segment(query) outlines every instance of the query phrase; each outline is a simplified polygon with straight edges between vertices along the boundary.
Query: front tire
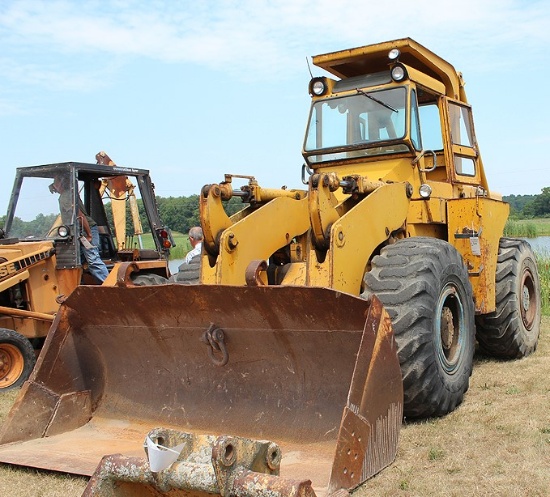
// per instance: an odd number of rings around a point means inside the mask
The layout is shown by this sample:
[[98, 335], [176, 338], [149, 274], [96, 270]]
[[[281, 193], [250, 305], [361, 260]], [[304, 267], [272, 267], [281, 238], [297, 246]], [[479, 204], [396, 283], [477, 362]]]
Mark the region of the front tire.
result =
[[374, 293], [382, 302], [391, 317], [402, 371], [404, 392], [404, 414], [409, 417], [442, 416], [452, 411], [461, 403], [469, 385], [475, 346], [475, 335], [473, 294], [466, 268], [458, 251], [447, 242], [437, 239], [421, 237], [400, 240], [383, 248], [380, 255], [373, 258], [371, 271], [366, 274], [364, 280], [365, 286], [364, 297]]
[[540, 331], [541, 311], [541, 305], [540, 282], [534, 253], [527, 242], [519, 239], [502, 238], [500, 242], [496, 273], [496, 311], [477, 318], [477, 339], [482, 351], [492, 356], [503, 359], [511, 359], [522, 358], [536, 351]]
[[20, 387], [28, 378], [34, 367], [36, 360], [34, 350], [30, 342], [27, 338], [12, 330], [8, 329], [0, 328], [0, 391], [6, 391]]

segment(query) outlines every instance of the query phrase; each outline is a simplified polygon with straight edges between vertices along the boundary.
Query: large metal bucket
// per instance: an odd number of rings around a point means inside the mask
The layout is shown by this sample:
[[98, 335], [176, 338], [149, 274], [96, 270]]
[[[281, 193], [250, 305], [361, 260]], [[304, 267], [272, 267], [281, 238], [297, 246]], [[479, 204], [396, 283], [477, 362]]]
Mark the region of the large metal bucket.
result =
[[[318, 495], [353, 488], [394, 460], [402, 414], [402, 390], [401, 375], [390, 320], [375, 296], [369, 301], [327, 289], [295, 287], [251, 287], [162, 285], [149, 287], [78, 287], [61, 307], [30, 380], [24, 386], [0, 432], [0, 462], [92, 476], [104, 454], [120, 454], [134, 463], [144, 456], [143, 441], [150, 430], [159, 427], [206, 439], [206, 459], [211, 458], [219, 436], [243, 437], [252, 441], [269, 440], [277, 443], [283, 457], [274, 473], [285, 479], [311, 480]], [[137, 480], [153, 488], [159, 475], [139, 469]], [[89, 495], [142, 495], [135, 489], [125, 493], [93, 493]], [[164, 487], [176, 488], [178, 484], [165, 482]], [[181, 462], [191, 450], [184, 450]]]

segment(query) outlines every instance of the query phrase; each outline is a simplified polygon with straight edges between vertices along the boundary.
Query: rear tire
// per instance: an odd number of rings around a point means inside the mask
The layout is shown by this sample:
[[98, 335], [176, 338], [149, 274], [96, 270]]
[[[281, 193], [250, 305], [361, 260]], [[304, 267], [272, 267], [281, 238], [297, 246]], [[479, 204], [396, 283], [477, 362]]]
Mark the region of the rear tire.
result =
[[525, 241], [517, 239], [501, 238], [499, 246], [499, 251], [496, 272], [496, 308], [495, 312], [477, 318], [477, 338], [481, 351], [497, 358], [508, 359], [522, 358], [536, 351], [540, 331], [541, 309], [540, 283], [535, 256], [529, 244]]
[[34, 349], [31, 343], [27, 338], [12, 330], [8, 329], [0, 328], [0, 392], [18, 388], [27, 380], [34, 367], [36, 360]]
[[466, 268], [460, 255], [454, 247], [442, 240], [422, 237], [416, 237], [401, 240], [382, 249], [381, 254], [373, 258], [371, 271], [366, 273], [364, 297], [374, 293], [382, 302], [392, 320], [403, 379], [404, 395], [404, 415], [410, 417], [442, 416], [452, 411], [461, 403], [469, 385], [475, 346], [475, 335], [473, 295]]
[[183, 263], [178, 267], [178, 272], [171, 276], [168, 280], [172, 283], [184, 284], [188, 285], [200, 283], [200, 268], [201, 260], [200, 256], [194, 256], [189, 263]]
[[168, 283], [168, 279], [159, 275], [155, 273], [139, 273], [132, 279], [132, 283], [137, 286], [150, 286], [163, 285]]

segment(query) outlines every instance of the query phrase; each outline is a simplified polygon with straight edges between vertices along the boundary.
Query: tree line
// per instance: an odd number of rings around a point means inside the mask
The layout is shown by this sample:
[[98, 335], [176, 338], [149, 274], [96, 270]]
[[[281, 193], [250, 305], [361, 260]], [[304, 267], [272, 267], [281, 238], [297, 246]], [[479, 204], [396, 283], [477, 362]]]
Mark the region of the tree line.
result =
[[[199, 195], [194, 195], [187, 197], [156, 197], [160, 217], [164, 225], [174, 231], [186, 234], [191, 227], [200, 225], [199, 204]], [[10, 237], [25, 238], [32, 236], [47, 236], [57, 217], [56, 214], [43, 215], [39, 213], [34, 220], [24, 221], [16, 216], [13, 220], [9, 235]], [[228, 202], [224, 202], [225, 211], [230, 215], [245, 207], [240, 198], [235, 197]], [[141, 199], [137, 199], [138, 208], [142, 225], [145, 231], [149, 230], [145, 209]], [[105, 211], [109, 225], [114, 226], [110, 202], [105, 202]], [[127, 233], [133, 233], [132, 216], [128, 213], [126, 217]], [[0, 216], [0, 228], [5, 227], [5, 216]]]
[[[199, 202], [199, 195], [192, 195], [188, 197], [170, 197], [166, 198], [160, 197], [156, 197], [160, 217], [165, 225], [169, 227], [172, 231], [187, 233], [191, 227], [200, 225]], [[225, 211], [229, 216], [244, 208], [248, 204], [244, 204], [239, 197], [233, 197], [227, 202], [223, 202]], [[145, 219], [145, 211], [140, 199], [138, 199], [138, 206], [140, 210], [141, 219]]]
[[[185, 233], [193, 226], [199, 225], [199, 205], [198, 195], [193, 195], [189, 197], [171, 197], [167, 198], [157, 197], [159, 211], [161, 218], [165, 224], [173, 230]], [[502, 199], [510, 204], [510, 214], [512, 218], [519, 219], [526, 219], [538, 217], [550, 217], [550, 187], [544, 187], [539, 195], [514, 195], [504, 196]], [[243, 208], [243, 204], [239, 198], [232, 198], [229, 202], [225, 203], [226, 212], [230, 215]]]
[[[199, 195], [192, 195], [187, 197], [156, 197], [160, 217], [165, 225], [173, 231], [187, 233], [191, 227], [200, 225], [199, 204]], [[504, 196], [503, 200], [509, 203], [511, 208], [511, 217], [515, 219], [527, 219], [537, 217], [550, 217], [550, 187], [544, 187], [539, 195], [514, 195]], [[35, 233], [40, 232], [46, 234], [51, 227], [55, 219], [56, 215], [45, 215], [39, 214], [35, 220], [25, 222], [18, 218], [14, 218], [11, 236], [25, 237], [25, 233]], [[234, 197], [228, 202], [224, 202], [225, 211], [230, 215], [245, 207], [240, 198]], [[148, 226], [142, 200], [138, 199], [138, 206], [143, 226], [146, 231]], [[112, 227], [112, 215], [107, 203], [106, 213]], [[127, 228], [129, 233], [132, 229], [131, 222], [131, 216], [127, 216]], [[4, 217], [0, 217], [0, 226], [4, 226]]]
[[550, 217], [550, 187], [544, 187], [539, 195], [514, 195], [504, 196], [503, 199], [510, 204], [510, 216], [516, 219], [526, 219], [538, 217]]

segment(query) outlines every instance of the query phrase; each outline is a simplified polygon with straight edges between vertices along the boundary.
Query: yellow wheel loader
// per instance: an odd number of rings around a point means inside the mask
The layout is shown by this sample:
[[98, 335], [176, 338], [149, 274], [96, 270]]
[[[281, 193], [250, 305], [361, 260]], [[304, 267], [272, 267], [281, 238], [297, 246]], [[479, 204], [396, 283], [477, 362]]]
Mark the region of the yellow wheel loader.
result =
[[[104, 284], [115, 285], [119, 274], [129, 275], [133, 284], [148, 284], [152, 280], [167, 277], [167, 258], [172, 241], [170, 233], [160, 220], [149, 172], [145, 170], [116, 167], [105, 153], [97, 154], [97, 160], [110, 161], [110, 165], [67, 163], [18, 168], [3, 228], [0, 232], [0, 391], [21, 386], [28, 377], [35, 363], [35, 349], [39, 349], [53, 321], [60, 304], [79, 284], [96, 284], [100, 283], [91, 275], [80, 249], [83, 230], [76, 206], [81, 202], [97, 224], [99, 233], [99, 255], [111, 273]], [[138, 184], [156, 249], [143, 250], [143, 231], [137, 208], [136, 196], [132, 180]], [[65, 178], [70, 188], [67, 192], [69, 203], [67, 218], [63, 221], [60, 215], [59, 196], [52, 185], [56, 178]], [[126, 213], [132, 214], [134, 233], [126, 235]], [[104, 203], [111, 207], [106, 210]]]
[[[487, 184], [461, 75], [447, 62], [409, 38], [316, 56], [312, 62], [331, 76], [314, 77], [308, 86], [312, 102], [304, 143], [303, 190], [262, 188], [253, 176], [227, 175], [221, 183], [204, 186], [199, 197], [202, 229], [201, 285], [162, 284], [148, 287], [78, 287], [61, 306], [36, 367], [0, 432], [0, 462], [92, 475], [85, 496], [211, 495], [344, 496], [354, 492], [395, 458], [402, 417], [441, 416], [458, 407], [468, 388], [476, 338], [485, 352], [501, 357], [524, 357], [535, 350], [539, 334], [540, 286], [534, 255], [526, 242], [501, 237], [509, 208]], [[247, 207], [228, 217], [223, 204], [237, 195]], [[234, 188], [236, 178], [246, 184]]]

